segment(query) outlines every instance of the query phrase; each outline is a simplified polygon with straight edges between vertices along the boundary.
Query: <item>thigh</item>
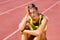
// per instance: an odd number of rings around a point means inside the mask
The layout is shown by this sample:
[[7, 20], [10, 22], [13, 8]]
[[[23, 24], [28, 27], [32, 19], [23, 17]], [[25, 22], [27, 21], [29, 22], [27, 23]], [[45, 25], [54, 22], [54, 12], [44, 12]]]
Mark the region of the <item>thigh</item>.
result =
[[27, 40], [28, 38], [28, 34], [24, 34], [23, 32], [21, 39], [22, 40]]
[[40, 40], [40, 37], [36, 37], [32, 40]]

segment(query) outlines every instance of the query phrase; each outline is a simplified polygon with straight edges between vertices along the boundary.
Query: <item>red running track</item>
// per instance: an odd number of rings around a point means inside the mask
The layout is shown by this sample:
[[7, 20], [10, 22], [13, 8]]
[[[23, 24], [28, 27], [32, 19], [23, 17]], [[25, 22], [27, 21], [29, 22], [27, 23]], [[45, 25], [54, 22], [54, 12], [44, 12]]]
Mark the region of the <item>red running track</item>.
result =
[[[32, 3], [36, 4], [39, 9], [39, 12], [43, 12], [44, 11], [52, 5], [56, 3], [56, 2], [60, 0], [35, 0], [37, 1], [33, 0], [0, 0], [0, 40], [2, 40], [7, 37], [11, 34], [16, 30], [18, 29], [18, 26], [25, 14], [25, 8], [24, 7], [26, 6], [21, 6], [25, 4], [27, 5], [28, 4], [28, 2], [32, 1], [36, 1]], [[48, 24], [47, 35], [47, 39], [50, 40], [60, 40], [60, 13], [59, 15], [60, 11], [60, 2], [53, 7], [45, 12], [44, 15], [46, 15], [48, 18]], [[17, 32], [13, 35], [7, 39], [5, 40], [20, 40], [21, 38], [20, 32], [19, 31]], [[19, 8], [17, 8], [18, 6]], [[19, 6], [20, 6], [21, 7], [19, 7]], [[16, 8], [16, 9], [15, 10], [15, 8]], [[26, 4], [26, 3], [27, 3], [27, 4]]]

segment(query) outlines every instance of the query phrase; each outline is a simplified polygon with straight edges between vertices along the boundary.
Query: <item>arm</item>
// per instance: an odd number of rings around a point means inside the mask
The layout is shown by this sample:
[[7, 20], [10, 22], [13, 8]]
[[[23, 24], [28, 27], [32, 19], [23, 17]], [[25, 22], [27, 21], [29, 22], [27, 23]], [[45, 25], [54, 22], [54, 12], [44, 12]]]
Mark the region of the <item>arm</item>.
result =
[[22, 31], [24, 30], [26, 24], [27, 16], [25, 16], [19, 25], [19, 30]]
[[39, 31], [39, 35], [40, 34], [44, 31], [45, 26], [46, 27], [48, 20], [46, 16], [43, 16], [42, 24], [41, 24], [37, 30]]
[[43, 30], [46, 25], [48, 21], [46, 17], [43, 17], [42, 23], [38, 29], [36, 30], [31, 31], [33, 30], [26, 30], [23, 32], [36, 36], [40, 36], [43, 31]]
[[23, 19], [19, 25], [20, 32], [21, 31], [23, 31], [26, 26], [26, 21], [29, 19], [27, 18], [29, 14], [28, 9], [28, 7], [26, 7], [26, 15]]

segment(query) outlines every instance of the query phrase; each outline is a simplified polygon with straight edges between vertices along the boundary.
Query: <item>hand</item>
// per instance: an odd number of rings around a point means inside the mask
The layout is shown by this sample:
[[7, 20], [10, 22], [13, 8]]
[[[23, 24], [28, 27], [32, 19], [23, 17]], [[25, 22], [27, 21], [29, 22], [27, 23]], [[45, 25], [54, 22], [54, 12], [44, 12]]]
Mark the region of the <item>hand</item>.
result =
[[26, 11], [26, 15], [28, 21], [30, 18], [28, 7], [28, 6], [25, 7]]
[[39, 36], [39, 38], [42, 33], [38, 30], [24, 30], [23, 33], [30, 34], [30, 35]]
[[26, 11], [26, 15], [30, 15], [29, 14], [28, 6], [25, 7]]

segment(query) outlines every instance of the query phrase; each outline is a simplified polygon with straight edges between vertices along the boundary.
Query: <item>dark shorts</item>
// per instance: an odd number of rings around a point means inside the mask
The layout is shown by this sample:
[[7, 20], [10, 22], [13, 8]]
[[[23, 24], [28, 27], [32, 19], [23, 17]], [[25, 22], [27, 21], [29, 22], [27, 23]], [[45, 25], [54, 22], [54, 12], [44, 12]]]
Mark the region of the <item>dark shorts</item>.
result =
[[[27, 40], [32, 40], [36, 37], [35, 36], [31, 35], [29, 39]], [[47, 38], [43, 38], [45, 39], [41, 39], [43, 40], [47, 40]]]
[[31, 35], [28, 40], [33, 40], [35, 36]]

